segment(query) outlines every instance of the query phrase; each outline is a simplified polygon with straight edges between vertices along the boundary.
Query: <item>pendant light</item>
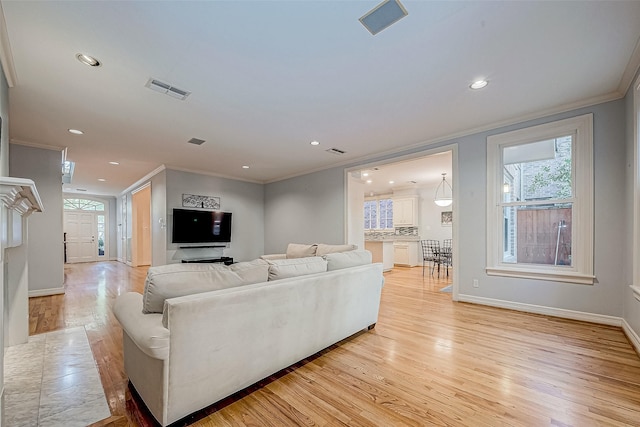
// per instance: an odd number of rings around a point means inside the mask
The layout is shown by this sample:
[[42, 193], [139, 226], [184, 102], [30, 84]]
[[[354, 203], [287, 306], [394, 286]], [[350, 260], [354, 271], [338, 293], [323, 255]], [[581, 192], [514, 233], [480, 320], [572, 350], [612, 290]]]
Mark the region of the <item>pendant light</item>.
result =
[[436, 190], [434, 201], [436, 205], [443, 207], [451, 206], [452, 202], [452, 188], [449, 183], [445, 180], [446, 173], [442, 173], [443, 178]]

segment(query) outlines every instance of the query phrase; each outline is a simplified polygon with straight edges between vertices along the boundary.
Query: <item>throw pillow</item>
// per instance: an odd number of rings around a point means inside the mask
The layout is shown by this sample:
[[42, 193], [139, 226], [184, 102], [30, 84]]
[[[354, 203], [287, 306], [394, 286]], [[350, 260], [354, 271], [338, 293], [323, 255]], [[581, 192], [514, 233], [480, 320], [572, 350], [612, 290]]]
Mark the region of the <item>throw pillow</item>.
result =
[[322, 256], [326, 255], [330, 253], [336, 253], [350, 251], [357, 249], [357, 245], [350, 244], [340, 245], [317, 244], [316, 256]]
[[306, 257], [306, 258], [275, 260], [268, 260], [269, 266], [269, 281], [310, 274], [323, 272], [327, 272], [327, 261], [320, 257]]
[[327, 270], [329, 271], [347, 268], [361, 265], [370, 264], [372, 263], [372, 257], [371, 252], [364, 250], [352, 250], [352, 251], [337, 253], [331, 253], [324, 256], [327, 262]]
[[308, 257], [312, 257], [316, 256], [317, 245], [313, 244], [314, 245], [304, 244], [290, 243], [287, 248], [286, 253], [286, 258], [289, 259], [301, 258]]

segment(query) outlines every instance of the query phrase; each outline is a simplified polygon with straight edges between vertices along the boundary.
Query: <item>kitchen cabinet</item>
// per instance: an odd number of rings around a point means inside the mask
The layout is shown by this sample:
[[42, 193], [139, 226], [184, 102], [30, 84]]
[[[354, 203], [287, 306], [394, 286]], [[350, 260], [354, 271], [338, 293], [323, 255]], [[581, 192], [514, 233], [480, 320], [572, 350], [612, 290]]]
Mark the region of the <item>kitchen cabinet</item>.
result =
[[417, 196], [413, 197], [393, 198], [393, 219], [394, 227], [403, 226], [418, 226], [419, 217], [418, 213], [419, 201]]
[[421, 258], [422, 260], [420, 245], [420, 241], [396, 241], [394, 244], [394, 264], [412, 267], [422, 264]]

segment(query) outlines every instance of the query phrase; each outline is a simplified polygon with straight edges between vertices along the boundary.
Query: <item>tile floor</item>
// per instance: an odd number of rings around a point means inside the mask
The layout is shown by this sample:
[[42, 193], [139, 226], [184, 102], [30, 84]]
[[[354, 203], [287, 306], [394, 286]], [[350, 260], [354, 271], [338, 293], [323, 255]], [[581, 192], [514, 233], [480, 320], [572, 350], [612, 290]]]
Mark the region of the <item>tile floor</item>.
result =
[[77, 426], [82, 427], [111, 416], [104, 393], [99, 375], [84, 328], [77, 327], [69, 329], [31, 336], [27, 343], [9, 347], [5, 354], [4, 422], [6, 426], [45, 426], [50, 427], [63, 426], [68, 427]]

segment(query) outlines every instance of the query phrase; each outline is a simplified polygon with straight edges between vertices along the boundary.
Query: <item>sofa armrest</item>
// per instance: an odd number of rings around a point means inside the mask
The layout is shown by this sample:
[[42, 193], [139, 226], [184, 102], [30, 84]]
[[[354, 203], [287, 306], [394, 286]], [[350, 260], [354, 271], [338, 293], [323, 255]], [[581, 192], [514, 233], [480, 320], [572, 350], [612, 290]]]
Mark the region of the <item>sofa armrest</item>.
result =
[[270, 254], [266, 255], [262, 255], [260, 258], [264, 260], [270, 260], [287, 259], [286, 256], [286, 254]]
[[120, 323], [124, 331], [131, 339], [144, 353], [153, 358], [163, 360], [168, 359], [169, 353], [169, 343], [170, 331], [162, 325], [162, 313], [152, 313], [146, 314], [142, 313], [143, 297], [140, 293], [129, 292], [117, 297], [113, 307], [113, 311], [117, 319]]

